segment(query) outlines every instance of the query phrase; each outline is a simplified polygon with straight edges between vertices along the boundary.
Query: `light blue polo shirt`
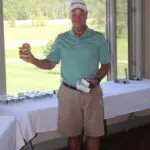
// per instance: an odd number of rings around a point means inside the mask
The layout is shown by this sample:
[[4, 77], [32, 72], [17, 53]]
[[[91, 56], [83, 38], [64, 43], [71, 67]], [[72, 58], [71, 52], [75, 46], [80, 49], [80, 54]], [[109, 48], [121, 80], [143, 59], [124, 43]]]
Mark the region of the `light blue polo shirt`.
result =
[[47, 59], [55, 62], [58, 63], [61, 61], [61, 72], [62, 80], [66, 83], [73, 86], [76, 86], [76, 82], [79, 81], [84, 78], [95, 78], [99, 68], [99, 63], [102, 64], [106, 64], [110, 63], [110, 56], [108, 48], [108, 44], [107, 41], [102, 33], [92, 30], [87, 27], [87, 28], [84, 34], [80, 37], [76, 35], [75, 34], [72, 30], [72, 29], [68, 31], [57, 36], [57, 37], [47, 57]]

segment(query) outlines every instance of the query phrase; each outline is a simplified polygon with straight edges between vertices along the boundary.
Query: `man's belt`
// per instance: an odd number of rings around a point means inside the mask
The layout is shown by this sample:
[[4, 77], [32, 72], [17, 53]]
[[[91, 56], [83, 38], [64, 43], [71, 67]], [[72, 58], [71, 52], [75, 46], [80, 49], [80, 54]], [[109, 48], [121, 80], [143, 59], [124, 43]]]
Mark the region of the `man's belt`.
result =
[[70, 86], [70, 85], [64, 82], [63, 81], [63, 85], [71, 89], [79, 91], [81, 90], [79, 90], [75, 87], [74, 86]]
[[[64, 82], [62, 82], [63, 85], [69, 88], [75, 90], [80, 91], [82, 90], [80, 90], [75, 87], [68, 84]], [[90, 88], [91, 90], [95, 88], [97, 85], [95, 86]]]

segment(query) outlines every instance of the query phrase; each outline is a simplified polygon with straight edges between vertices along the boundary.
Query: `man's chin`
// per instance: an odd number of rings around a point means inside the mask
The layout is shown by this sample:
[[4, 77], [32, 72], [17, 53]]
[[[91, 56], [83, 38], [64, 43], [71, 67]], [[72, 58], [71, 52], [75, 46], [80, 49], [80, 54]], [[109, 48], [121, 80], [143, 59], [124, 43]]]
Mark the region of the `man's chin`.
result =
[[78, 31], [82, 30], [84, 28], [80, 26], [74, 26], [74, 29]]

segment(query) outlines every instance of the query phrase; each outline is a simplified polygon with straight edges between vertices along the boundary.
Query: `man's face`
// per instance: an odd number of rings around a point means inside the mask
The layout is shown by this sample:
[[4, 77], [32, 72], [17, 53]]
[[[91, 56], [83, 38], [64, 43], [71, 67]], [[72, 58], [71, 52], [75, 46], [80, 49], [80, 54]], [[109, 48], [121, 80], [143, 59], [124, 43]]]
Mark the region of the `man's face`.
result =
[[73, 27], [75, 30], [80, 30], [86, 26], [87, 13], [83, 10], [79, 8], [75, 8], [77, 9], [72, 10], [71, 19]]

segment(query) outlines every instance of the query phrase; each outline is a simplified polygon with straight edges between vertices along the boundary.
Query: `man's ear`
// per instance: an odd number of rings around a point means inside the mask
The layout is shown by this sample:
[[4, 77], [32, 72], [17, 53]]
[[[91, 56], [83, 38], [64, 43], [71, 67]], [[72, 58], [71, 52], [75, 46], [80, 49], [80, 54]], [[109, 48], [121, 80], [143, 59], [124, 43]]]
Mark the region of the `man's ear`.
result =
[[88, 12], [86, 12], [86, 20], [88, 17]]
[[72, 11], [70, 11], [69, 16], [70, 21], [72, 18]]

